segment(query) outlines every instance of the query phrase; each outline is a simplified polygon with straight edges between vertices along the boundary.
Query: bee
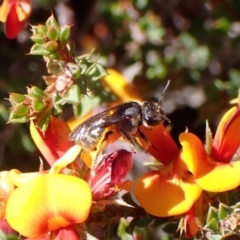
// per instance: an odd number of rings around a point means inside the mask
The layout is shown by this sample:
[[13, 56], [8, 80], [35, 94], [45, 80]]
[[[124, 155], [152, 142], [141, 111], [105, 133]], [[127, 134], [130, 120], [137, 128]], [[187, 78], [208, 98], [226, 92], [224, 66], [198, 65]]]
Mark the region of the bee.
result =
[[140, 126], [144, 125], [145, 127], [150, 128], [156, 126], [160, 124], [164, 121], [170, 122], [169, 119], [161, 108], [160, 103], [170, 83], [170, 79], [166, 85], [159, 98], [158, 102], [150, 101], [146, 101], [142, 103], [134, 101], [130, 101], [116, 106], [93, 116], [83, 122], [79, 125], [70, 133], [69, 138], [70, 141], [74, 141], [78, 144], [81, 145], [84, 150], [89, 151], [100, 151], [108, 144], [115, 141], [120, 137], [122, 137], [128, 141], [132, 146], [135, 151], [135, 147], [133, 139], [136, 137], [142, 139], [145, 144], [146, 150], [149, 145], [148, 139], [145, 136], [140, 130]]

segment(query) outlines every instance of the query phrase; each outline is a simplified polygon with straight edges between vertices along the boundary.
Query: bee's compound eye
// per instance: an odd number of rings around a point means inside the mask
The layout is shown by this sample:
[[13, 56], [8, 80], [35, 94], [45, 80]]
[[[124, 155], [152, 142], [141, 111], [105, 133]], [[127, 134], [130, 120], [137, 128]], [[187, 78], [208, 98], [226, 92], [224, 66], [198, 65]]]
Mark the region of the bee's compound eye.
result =
[[166, 119], [165, 113], [162, 111], [159, 104], [155, 102], [144, 102], [143, 105], [143, 124], [146, 126], [156, 126], [160, 124], [160, 123]]

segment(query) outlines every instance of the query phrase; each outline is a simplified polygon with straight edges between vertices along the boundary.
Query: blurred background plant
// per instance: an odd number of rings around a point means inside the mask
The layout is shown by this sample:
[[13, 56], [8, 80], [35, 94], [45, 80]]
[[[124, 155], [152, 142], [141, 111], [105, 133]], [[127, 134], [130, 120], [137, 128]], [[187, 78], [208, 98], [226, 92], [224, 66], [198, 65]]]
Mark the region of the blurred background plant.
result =
[[[60, 25], [71, 25], [71, 37], [75, 44], [75, 50], [78, 55], [88, 54], [95, 49], [91, 56], [104, 67], [116, 69], [124, 75], [143, 99], [156, 99], [167, 80], [171, 78], [171, 87], [165, 95], [163, 102], [163, 108], [172, 122], [171, 134], [177, 142], [178, 136], [187, 126], [190, 131], [198, 135], [204, 142], [205, 128], [205, 122], [207, 118], [214, 133], [219, 117], [229, 108], [229, 101], [237, 95], [240, 82], [240, 2], [232, 0], [228, 1], [214, 0], [209, 1], [173, 0], [166, 1], [162, 0], [149, 1], [145, 0], [78, 1], [31, 0], [32, 11], [27, 21], [30, 25], [44, 24], [52, 11]], [[37, 170], [39, 163], [33, 160], [38, 158], [39, 154], [30, 137], [28, 124], [7, 124], [10, 113], [10, 103], [5, 99], [9, 97], [9, 92], [26, 93], [26, 86], [34, 85], [45, 89], [45, 84], [41, 77], [48, 74], [45, 64], [40, 57], [28, 54], [32, 46], [30, 27], [28, 24], [20, 31], [16, 38], [11, 40], [6, 37], [4, 31], [4, 26], [2, 23], [0, 37], [1, 44], [0, 49], [1, 58], [0, 81], [0, 135], [1, 139], [0, 156], [0, 165], [2, 170], [16, 168], [22, 171]], [[81, 108], [77, 110], [80, 115], [102, 103], [110, 102], [117, 98], [108, 91], [101, 92], [98, 87], [94, 98], [83, 97], [82, 102], [86, 109]], [[70, 118], [75, 110], [67, 106], [62, 117], [66, 120]]]

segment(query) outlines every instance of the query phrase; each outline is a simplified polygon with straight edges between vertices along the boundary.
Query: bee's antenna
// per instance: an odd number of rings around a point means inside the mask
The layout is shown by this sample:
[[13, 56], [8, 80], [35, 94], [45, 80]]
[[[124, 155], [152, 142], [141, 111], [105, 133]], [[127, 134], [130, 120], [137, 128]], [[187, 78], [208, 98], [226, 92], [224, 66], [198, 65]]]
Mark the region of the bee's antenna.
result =
[[163, 97], [171, 82], [171, 80], [168, 80], [166, 85], [163, 90], [159, 98], [158, 103], [160, 106], [160, 103]]

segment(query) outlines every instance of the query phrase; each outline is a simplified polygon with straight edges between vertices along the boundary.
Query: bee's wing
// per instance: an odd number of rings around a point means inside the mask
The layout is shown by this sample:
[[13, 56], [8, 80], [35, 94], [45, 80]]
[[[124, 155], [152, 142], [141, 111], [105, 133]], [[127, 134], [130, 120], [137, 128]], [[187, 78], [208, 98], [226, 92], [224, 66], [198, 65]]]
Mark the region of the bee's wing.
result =
[[124, 116], [117, 116], [111, 113], [114, 113], [114, 108], [112, 108], [105, 111], [95, 115], [89, 118], [83, 122], [73, 129], [68, 138], [71, 141], [78, 141], [76, 140], [80, 139], [80, 134], [88, 134], [96, 129], [104, 129], [114, 124], [121, 122], [124, 118]]

